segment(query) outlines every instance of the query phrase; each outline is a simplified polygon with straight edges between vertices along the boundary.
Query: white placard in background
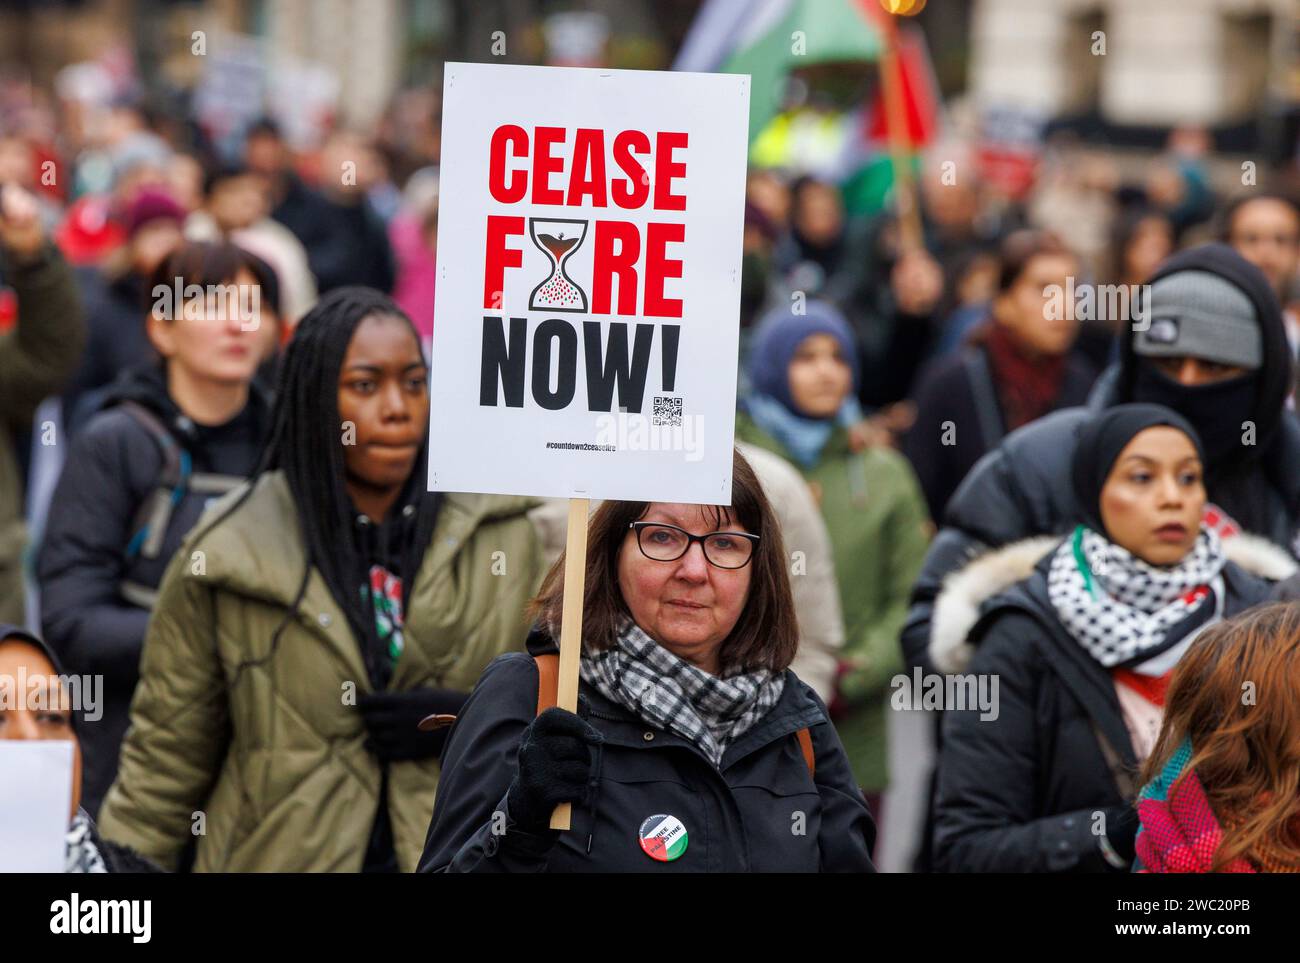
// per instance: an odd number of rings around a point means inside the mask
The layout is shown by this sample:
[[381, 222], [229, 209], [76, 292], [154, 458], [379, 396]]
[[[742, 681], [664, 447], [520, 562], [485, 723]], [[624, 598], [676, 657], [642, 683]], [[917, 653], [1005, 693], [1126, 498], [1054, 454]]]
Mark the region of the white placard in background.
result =
[[734, 75], [448, 63], [445, 70], [435, 317], [432, 346], [429, 486], [431, 490], [729, 504], [734, 430], [741, 248], [746, 167], [749, 77]]
[[0, 740], [0, 872], [63, 872], [65, 861], [65, 838], [68, 830], [72, 788], [73, 743], [65, 740]]

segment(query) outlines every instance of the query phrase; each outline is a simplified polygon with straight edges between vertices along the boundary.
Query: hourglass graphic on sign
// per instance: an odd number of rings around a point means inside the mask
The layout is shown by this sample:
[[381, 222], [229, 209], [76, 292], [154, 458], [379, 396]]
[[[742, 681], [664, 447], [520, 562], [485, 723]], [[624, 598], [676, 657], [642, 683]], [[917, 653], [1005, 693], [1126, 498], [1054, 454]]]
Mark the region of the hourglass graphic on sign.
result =
[[529, 310], [584, 312], [588, 310], [586, 293], [565, 273], [564, 265], [583, 243], [587, 229], [587, 220], [529, 218], [529, 231], [534, 244], [548, 257], [552, 266], [549, 275], [531, 292]]

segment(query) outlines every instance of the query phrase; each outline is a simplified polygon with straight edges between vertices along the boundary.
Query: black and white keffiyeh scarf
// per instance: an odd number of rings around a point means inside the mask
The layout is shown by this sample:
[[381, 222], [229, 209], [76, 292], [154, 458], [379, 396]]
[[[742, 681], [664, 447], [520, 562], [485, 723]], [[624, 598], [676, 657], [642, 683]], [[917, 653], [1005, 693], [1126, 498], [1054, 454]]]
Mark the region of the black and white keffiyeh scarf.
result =
[[71, 822], [65, 838], [66, 844], [64, 873], [106, 873], [107, 869], [102, 856], [94, 842], [91, 822], [87, 813], [79, 808]]
[[764, 669], [722, 678], [707, 673], [672, 654], [649, 637], [639, 626], [629, 620], [621, 629], [612, 647], [597, 653], [584, 653], [581, 659], [580, 677], [608, 698], [632, 712], [651, 725], [674, 732], [696, 745], [718, 767], [726, 748], [761, 719], [778, 702], [783, 690], [785, 677]]
[[1174, 567], [1152, 566], [1082, 524], [1054, 552], [1048, 575], [1049, 597], [1060, 620], [1071, 636], [1102, 666], [1109, 668], [1142, 662], [1177, 644], [1186, 633], [1170, 634], [1170, 630], [1192, 619], [1209, 602], [1212, 611], [1216, 591], [1222, 593], [1221, 572], [1226, 561], [1220, 540], [1215, 532], [1202, 526], [1192, 551]]

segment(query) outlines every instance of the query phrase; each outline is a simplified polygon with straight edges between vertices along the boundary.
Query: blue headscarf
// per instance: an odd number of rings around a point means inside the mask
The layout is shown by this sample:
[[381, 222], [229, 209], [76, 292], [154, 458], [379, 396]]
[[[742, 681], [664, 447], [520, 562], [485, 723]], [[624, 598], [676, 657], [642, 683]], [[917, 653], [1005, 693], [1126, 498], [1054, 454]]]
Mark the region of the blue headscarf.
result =
[[[752, 392], [744, 401], [744, 408], [758, 425], [778, 440], [795, 460], [808, 467], [814, 464], [836, 424], [851, 424], [862, 417], [855, 395], [859, 379], [859, 364], [855, 340], [849, 325], [836, 307], [827, 301], [807, 302], [805, 313], [797, 315], [791, 306], [780, 307], [767, 312], [756, 327], [748, 362]], [[825, 334], [835, 338], [852, 373], [852, 388], [841, 409], [834, 418], [810, 418], [798, 409], [790, 392], [789, 366], [800, 344], [809, 336]]]

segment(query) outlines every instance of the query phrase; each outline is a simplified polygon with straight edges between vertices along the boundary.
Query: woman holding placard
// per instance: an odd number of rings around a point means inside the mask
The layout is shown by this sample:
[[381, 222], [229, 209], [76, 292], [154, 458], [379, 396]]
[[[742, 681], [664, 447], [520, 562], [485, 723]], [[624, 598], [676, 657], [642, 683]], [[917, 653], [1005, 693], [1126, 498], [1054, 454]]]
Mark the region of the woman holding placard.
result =
[[[506, 654], [489, 665], [451, 732], [421, 870], [461, 872], [776, 871], [870, 871], [875, 829], [823, 704], [788, 668], [798, 639], [779, 526], [750, 465], [735, 455], [731, 507], [606, 501], [591, 518], [586, 567], [578, 714], [555, 708], [556, 644], [561, 626], [565, 558], [554, 564], [534, 604], [539, 626], [529, 640], [530, 655]], [[549, 829], [554, 807], [572, 802], [571, 831]]]
[[445, 732], [416, 729], [427, 714], [454, 714], [490, 659], [525, 642], [524, 606], [542, 575], [541, 539], [528, 515], [539, 500], [516, 497], [429, 494], [425, 482], [429, 407], [426, 365], [413, 324], [388, 297], [368, 288], [341, 288], [326, 295], [300, 322], [283, 358], [267, 455], [249, 485], [218, 502], [179, 551], [164, 577], [148, 632], [119, 775], [100, 814], [103, 832], [169, 867], [178, 863], [188, 841], [196, 839], [196, 871], [379, 871], [415, 868], [439, 776], [437, 758]]

